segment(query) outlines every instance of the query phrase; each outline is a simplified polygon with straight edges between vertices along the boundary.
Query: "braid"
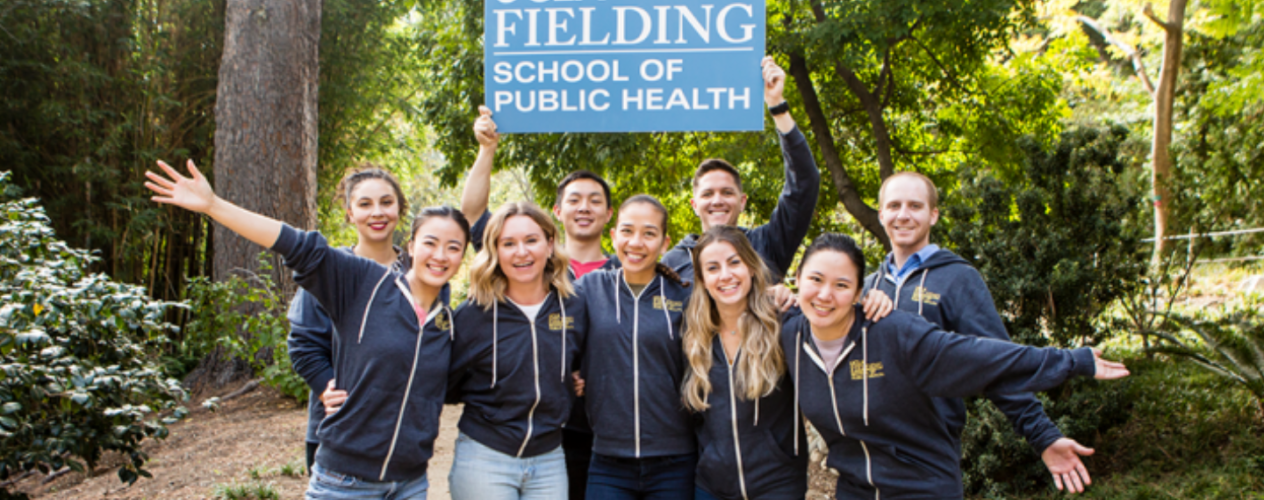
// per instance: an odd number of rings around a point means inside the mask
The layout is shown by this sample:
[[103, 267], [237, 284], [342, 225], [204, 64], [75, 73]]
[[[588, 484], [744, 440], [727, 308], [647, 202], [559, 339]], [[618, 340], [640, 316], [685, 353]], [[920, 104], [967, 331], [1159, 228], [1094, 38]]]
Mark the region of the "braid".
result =
[[671, 281], [684, 287], [690, 286], [690, 282], [683, 280], [678, 273], [668, 266], [660, 262], [656, 262], [656, 269], [658, 273], [666, 277]]

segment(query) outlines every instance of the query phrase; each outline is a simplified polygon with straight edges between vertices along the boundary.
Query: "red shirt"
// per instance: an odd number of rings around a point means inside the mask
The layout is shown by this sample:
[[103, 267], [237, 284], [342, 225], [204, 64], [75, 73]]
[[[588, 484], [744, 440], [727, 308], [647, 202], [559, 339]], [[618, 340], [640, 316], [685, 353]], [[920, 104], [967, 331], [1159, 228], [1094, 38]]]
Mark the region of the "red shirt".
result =
[[582, 262], [575, 260], [570, 261], [571, 268], [575, 275], [576, 280], [577, 279], [592, 271], [597, 270], [607, 263], [609, 258], [596, 261], [588, 262]]

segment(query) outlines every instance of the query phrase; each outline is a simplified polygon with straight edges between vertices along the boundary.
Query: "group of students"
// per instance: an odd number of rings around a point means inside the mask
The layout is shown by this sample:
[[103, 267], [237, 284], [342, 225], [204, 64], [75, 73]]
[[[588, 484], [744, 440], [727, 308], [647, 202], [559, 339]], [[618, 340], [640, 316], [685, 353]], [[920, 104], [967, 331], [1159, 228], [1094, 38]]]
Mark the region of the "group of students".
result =
[[[425, 499], [428, 467], [444, 403], [464, 403], [449, 481], [453, 499], [804, 499], [807, 489], [806, 417], [829, 445], [828, 465], [838, 470], [837, 498], [961, 498], [960, 433], [964, 423], [963, 395], [988, 394], [1048, 463], [1058, 486], [1080, 491], [1090, 479], [1078, 455], [1092, 452], [1061, 436], [1029, 391], [1046, 390], [1077, 374], [1105, 379], [1127, 376], [1124, 366], [1100, 359], [1092, 350], [1035, 349], [1010, 343], [979, 274], [959, 257], [928, 243], [937, 212], [934, 185], [916, 173], [888, 177], [879, 195], [881, 216], [894, 250], [866, 280], [863, 254], [851, 237], [824, 233], [809, 244], [795, 273], [796, 295], [781, 283], [808, 231], [821, 181], [807, 141], [783, 104], [784, 71], [764, 58], [765, 96], [782, 145], [786, 180], [769, 222], [749, 230], [735, 226], [746, 202], [739, 172], [724, 160], [703, 161], [694, 176], [692, 205], [704, 231], [671, 246], [668, 209], [650, 195], [631, 195], [614, 212], [607, 182], [591, 172], [574, 172], [559, 183], [553, 214], [564, 227], [564, 240], [546, 211], [522, 201], [487, 212], [490, 177], [499, 136], [485, 107], [474, 128], [481, 148], [464, 187], [461, 208], [427, 207], [414, 218], [406, 248], [392, 247], [392, 233], [408, 207], [397, 180], [381, 169], [362, 169], [343, 178], [338, 195], [359, 238], [353, 248], [333, 249], [320, 233], [302, 231], [218, 198], [190, 160], [187, 177], [159, 161], [163, 174], [147, 173], [154, 200], [203, 213], [243, 237], [279, 253], [302, 289], [292, 301], [290, 353], [295, 369], [314, 388], [307, 451], [312, 474], [307, 499]], [[468, 243], [477, 252], [469, 269], [469, 299], [451, 309], [448, 282], [460, 269]], [[602, 254], [602, 236], [612, 216], [613, 257]]]

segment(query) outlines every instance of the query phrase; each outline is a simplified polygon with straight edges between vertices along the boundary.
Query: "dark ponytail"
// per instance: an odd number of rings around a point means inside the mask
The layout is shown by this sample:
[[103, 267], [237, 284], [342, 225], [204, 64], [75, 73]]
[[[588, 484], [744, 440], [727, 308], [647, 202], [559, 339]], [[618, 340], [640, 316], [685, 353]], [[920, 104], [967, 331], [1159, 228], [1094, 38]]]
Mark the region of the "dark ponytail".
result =
[[671, 281], [684, 287], [690, 287], [691, 282], [685, 280], [674, 270], [661, 262], [656, 262], [656, 271], [667, 278]]

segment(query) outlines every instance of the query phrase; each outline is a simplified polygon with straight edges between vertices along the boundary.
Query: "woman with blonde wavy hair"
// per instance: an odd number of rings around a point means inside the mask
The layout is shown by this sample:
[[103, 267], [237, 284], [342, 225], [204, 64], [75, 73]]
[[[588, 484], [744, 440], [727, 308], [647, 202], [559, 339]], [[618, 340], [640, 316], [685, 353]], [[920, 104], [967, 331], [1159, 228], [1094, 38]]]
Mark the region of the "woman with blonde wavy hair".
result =
[[[780, 323], [774, 299], [769, 293], [769, 271], [740, 228], [728, 226], [714, 226], [703, 234], [693, 252], [694, 275], [701, 285], [694, 288], [686, 313], [683, 347], [689, 365], [681, 391], [685, 407], [698, 414], [702, 422], [696, 429], [700, 453], [695, 479], [695, 500], [803, 499], [807, 489], [807, 453], [804, 434], [795, 411], [786, 360], [780, 345]], [[875, 318], [884, 316], [891, 311], [890, 299], [876, 293], [865, 304]]]
[[482, 246], [470, 269], [470, 298], [455, 311], [455, 325], [460, 334], [452, 343], [448, 402], [465, 402], [450, 480], [451, 495], [454, 500], [566, 499], [568, 490], [566, 467], [561, 446], [561, 427], [570, 414], [573, 365], [585, 336], [575, 326], [584, 324], [585, 306], [576, 296], [567, 274], [568, 259], [556, 242], [557, 230], [543, 210], [527, 202], [512, 202], [504, 205], [489, 219]]

